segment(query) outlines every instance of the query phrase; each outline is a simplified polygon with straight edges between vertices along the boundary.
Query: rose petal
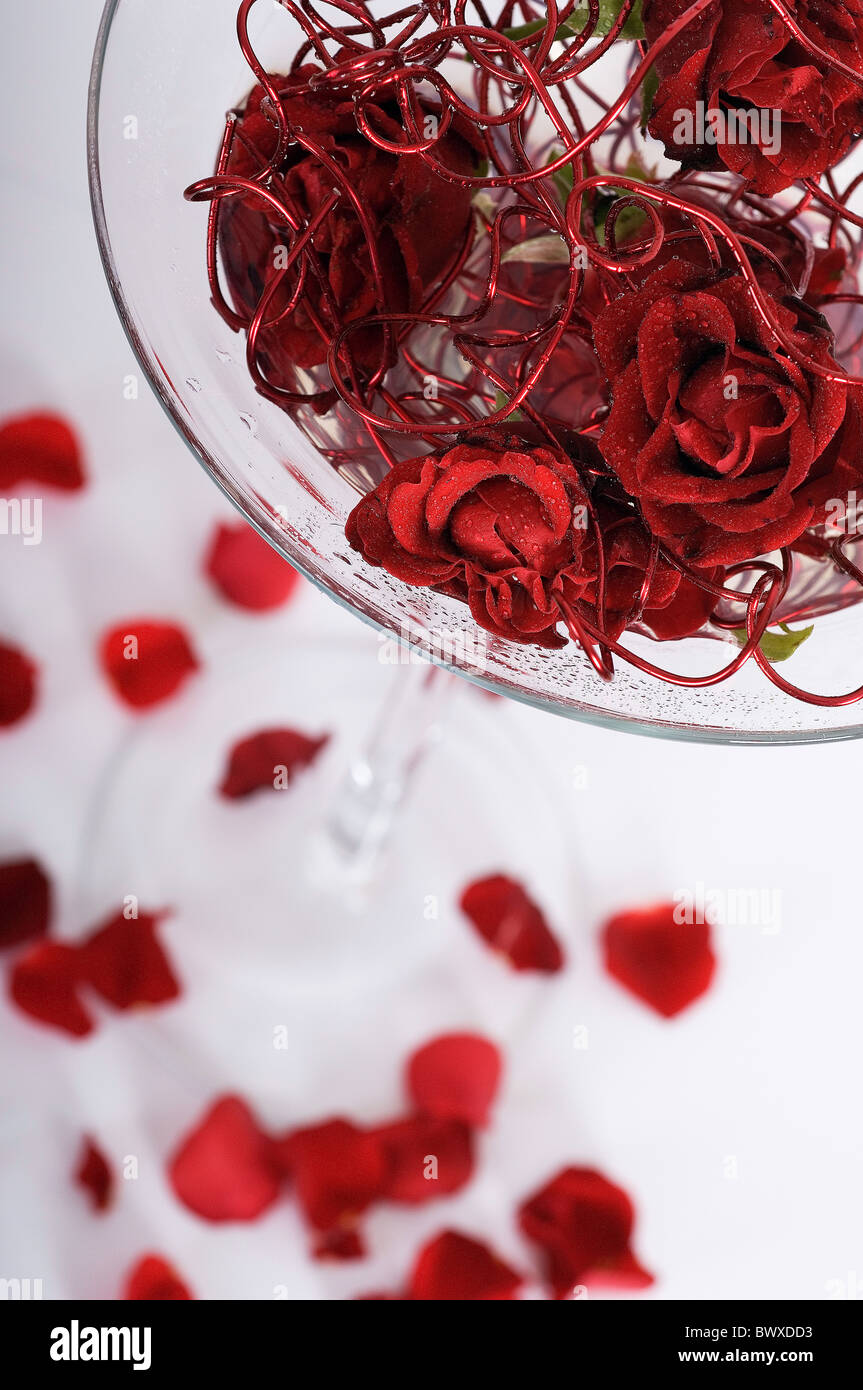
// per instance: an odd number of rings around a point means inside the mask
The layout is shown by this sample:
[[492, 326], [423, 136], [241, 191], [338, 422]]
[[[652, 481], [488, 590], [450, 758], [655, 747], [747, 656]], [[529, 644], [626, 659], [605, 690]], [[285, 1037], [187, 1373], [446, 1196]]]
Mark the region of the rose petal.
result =
[[635, 1211], [626, 1192], [591, 1168], [570, 1167], [562, 1170], [543, 1187], [524, 1202], [519, 1210], [519, 1224], [526, 1237], [540, 1248], [546, 1278], [558, 1300], [568, 1296], [579, 1283], [592, 1282], [594, 1271], [607, 1282], [644, 1288], [652, 1279], [637, 1263], [630, 1247]]
[[237, 1096], [225, 1096], [215, 1102], [181, 1144], [169, 1165], [169, 1179], [176, 1195], [183, 1204], [202, 1218], [213, 1222], [254, 1220], [278, 1198], [281, 1180], [270, 1140], [258, 1125], [249, 1107]]
[[459, 905], [486, 942], [505, 957], [516, 970], [535, 970], [553, 974], [562, 968], [564, 961], [562, 949], [551, 931], [541, 910], [518, 881], [498, 873], [472, 882], [462, 893]]
[[47, 934], [51, 914], [51, 885], [39, 863], [32, 858], [0, 863], [0, 948], [8, 948]]
[[458, 1120], [438, 1120], [422, 1114], [376, 1128], [372, 1133], [382, 1147], [387, 1168], [381, 1195], [390, 1201], [409, 1204], [421, 1203], [458, 1191], [473, 1177], [474, 1163], [471, 1130]]
[[117, 695], [132, 708], [141, 709], [157, 704], [173, 695], [199, 664], [187, 636], [178, 626], [144, 619], [130, 621], [118, 625], [105, 634], [100, 645], [100, 658], [103, 669]]
[[70, 426], [58, 416], [41, 412], [9, 418], [0, 428], [0, 491], [5, 492], [26, 481], [64, 490], [74, 490], [83, 486], [85, 480], [78, 441]]
[[410, 1279], [408, 1298], [417, 1301], [511, 1301], [523, 1282], [521, 1276], [497, 1256], [482, 1242], [452, 1230], [447, 1230], [427, 1244], [420, 1253]]
[[329, 733], [313, 738], [295, 729], [286, 727], [266, 730], [238, 741], [230, 751], [228, 765], [219, 789], [220, 795], [228, 799], [243, 798], [260, 789], [280, 789], [292, 783], [296, 775], [315, 761], [330, 739]]
[[0, 727], [12, 725], [24, 717], [29, 712], [35, 697], [37, 668], [24, 652], [0, 642]]
[[103, 1153], [89, 1137], [85, 1136], [81, 1158], [74, 1175], [75, 1182], [87, 1192], [94, 1211], [105, 1211], [110, 1204], [113, 1190], [113, 1180], [110, 1167]]
[[479, 1036], [468, 1034], [443, 1035], [426, 1044], [414, 1053], [408, 1064], [407, 1081], [409, 1092], [418, 1109], [435, 1118], [460, 1120], [472, 1127], [485, 1125], [500, 1082], [502, 1061], [498, 1048], [491, 1042]]
[[9, 982], [10, 996], [17, 1006], [33, 1018], [81, 1038], [91, 1032], [94, 1024], [78, 997], [80, 982], [77, 951], [73, 946], [47, 941], [36, 945], [15, 961]]
[[381, 1144], [373, 1132], [363, 1131], [351, 1122], [341, 1118], [334, 1119], [294, 1131], [278, 1142], [280, 1160], [292, 1173], [296, 1197], [309, 1224], [323, 1233], [351, 1230], [356, 1219], [370, 1204], [381, 1196], [387, 1179], [387, 1168]]
[[670, 902], [655, 906], [623, 912], [610, 919], [603, 928], [602, 941], [605, 968], [615, 979], [665, 1017], [673, 1017], [706, 992], [715, 974], [716, 959], [711, 946], [709, 923], [681, 923], [675, 920], [676, 906]]
[[121, 911], [105, 923], [79, 946], [79, 975], [107, 1001], [120, 1010], [143, 1004], [160, 1004], [177, 997], [180, 989], [167, 957], [156, 937], [156, 930], [162, 916], [158, 914], [142, 913], [136, 918], [126, 919]]
[[282, 606], [295, 588], [301, 576], [245, 521], [234, 525], [219, 524], [208, 553], [205, 564], [206, 571], [225, 598], [238, 606], [255, 611], [266, 611]]
[[159, 1255], [147, 1255], [140, 1258], [129, 1273], [124, 1298], [131, 1301], [179, 1301], [192, 1300], [194, 1296], [172, 1266]]

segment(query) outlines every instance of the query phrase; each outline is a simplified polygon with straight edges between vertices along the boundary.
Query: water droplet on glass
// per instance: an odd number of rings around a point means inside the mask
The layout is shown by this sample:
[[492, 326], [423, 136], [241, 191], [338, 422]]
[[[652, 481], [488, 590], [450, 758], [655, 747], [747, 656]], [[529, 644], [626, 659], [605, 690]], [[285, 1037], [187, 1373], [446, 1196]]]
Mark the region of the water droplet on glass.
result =
[[224, 363], [230, 364], [233, 360], [231, 356], [227, 351], [220, 349], [216, 349], [216, 354], [220, 361]]
[[240, 419], [253, 435], [256, 435], [257, 429], [257, 424], [256, 417], [250, 414], [241, 412], [240, 415]]
[[191, 377], [186, 379], [186, 385], [194, 392], [200, 392], [202, 388], [200, 381], [196, 378]]

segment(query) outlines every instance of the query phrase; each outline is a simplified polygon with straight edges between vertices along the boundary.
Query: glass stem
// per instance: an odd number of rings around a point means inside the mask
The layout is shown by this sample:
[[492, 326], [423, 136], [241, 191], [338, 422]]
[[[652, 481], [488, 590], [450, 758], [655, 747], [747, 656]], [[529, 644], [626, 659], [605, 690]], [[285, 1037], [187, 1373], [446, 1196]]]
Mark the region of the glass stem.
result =
[[458, 679], [440, 667], [413, 659], [395, 671], [393, 681], [366, 744], [352, 762], [325, 822], [324, 833], [330, 851], [348, 879], [364, 882], [373, 876], [390, 838], [395, 823], [409, 795], [418, 768], [428, 748], [439, 735], [443, 709]]

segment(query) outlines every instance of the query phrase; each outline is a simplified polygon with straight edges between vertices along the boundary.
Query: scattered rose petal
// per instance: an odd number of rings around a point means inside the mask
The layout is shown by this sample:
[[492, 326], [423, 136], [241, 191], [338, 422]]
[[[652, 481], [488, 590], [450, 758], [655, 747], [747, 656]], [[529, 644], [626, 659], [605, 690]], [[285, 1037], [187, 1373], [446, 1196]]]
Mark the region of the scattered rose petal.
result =
[[219, 524], [206, 559], [206, 571], [226, 599], [239, 606], [253, 611], [264, 611], [279, 607], [287, 600], [299, 581], [299, 574], [249, 525], [242, 521], [234, 525]]
[[430, 1116], [418, 1115], [377, 1128], [373, 1133], [382, 1147], [388, 1169], [381, 1195], [390, 1201], [413, 1204], [428, 1201], [455, 1192], [464, 1186], [472, 1177], [474, 1164], [471, 1130], [458, 1120], [438, 1120]]
[[86, 1036], [93, 1028], [92, 1020], [78, 997], [80, 982], [77, 950], [69, 945], [48, 941], [38, 943], [14, 962], [9, 983], [11, 999], [25, 1012], [39, 1021], [61, 1029], [77, 1037]]
[[522, 1205], [519, 1211], [520, 1226], [526, 1237], [541, 1249], [545, 1276], [557, 1299], [567, 1297], [579, 1283], [603, 1282], [628, 1287], [647, 1287], [653, 1278], [639, 1266], [630, 1247], [635, 1211], [627, 1194], [596, 1171], [588, 1168], [570, 1167], [560, 1172]]
[[113, 1190], [113, 1182], [111, 1170], [105, 1156], [90, 1138], [85, 1136], [82, 1155], [74, 1176], [76, 1182], [88, 1193], [93, 1209], [97, 1211], [105, 1211], [110, 1204]]
[[335, 1119], [291, 1132], [279, 1143], [280, 1156], [292, 1173], [296, 1197], [310, 1225], [321, 1232], [350, 1230], [355, 1220], [381, 1193], [386, 1182], [387, 1168], [381, 1144], [373, 1133], [364, 1131], [345, 1119]]
[[55, 415], [38, 413], [9, 418], [0, 428], [0, 491], [5, 492], [24, 482], [37, 482], [48, 487], [69, 490], [81, 488], [85, 482], [78, 440], [67, 423]]
[[328, 733], [319, 737], [309, 737], [292, 728], [278, 728], [263, 731], [237, 742], [229, 754], [228, 766], [219, 789], [220, 795], [227, 799], [243, 798], [260, 789], [282, 789], [291, 784], [298, 773], [312, 764], [329, 741]]
[[121, 911], [85, 940], [79, 948], [79, 969], [81, 977], [109, 1003], [120, 1010], [143, 1004], [160, 1004], [177, 997], [180, 991], [169, 962], [156, 937], [156, 930], [161, 916], [143, 912], [136, 918], [127, 920]]
[[170, 1180], [178, 1199], [196, 1214], [210, 1221], [253, 1221], [275, 1201], [279, 1193], [280, 1177], [269, 1138], [259, 1127], [249, 1107], [239, 1097], [227, 1096], [215, 1102], [199, 1123], [183, 1141], [168, 1167]]
[[520, 1275], [500, 1259], [484, 1243], [450, 1229], [444, 1232], [424, 1247], [419, 1256], [411, 1277], [408, 1297], [413, 1300], [458, 1301], [477, 1300], [494, 1301], [511, 1300], [523, 1281]]
[[24, 653], [13, 647], [0, 643], [0, 727], [9, 726], [23, 718], [29, 711], [35, 698], [36, 684], [36, 667]]
[[113, 627], [103, 638], [100, 645], [100, 658], [104, 671], [118, 696], [131, 707], [141, 709], [157, 704], [173, 695], [189, 675], [197, 669], [199, 664], [185, 633], [175, 625], [145, 620], [131, 620]]
[[193, 1295], [172, 1266], [159, 1255], [148, 1255], [142, 1257], [131, 1270], [127, 1280], [125, 1299], [133, 1301], [181, 1301], [193, 1299]]
[[340, 1262], [363, 1258], [367, 1252], [360, 1233], [353, 1227], [346, 1228], [336, 1228], [321, 1235], [314, 1248], [313, 1257], [318, 1260], [330, 1260]]
[[490, 946], [505, 956], [517, 971], [533, 970], [552, 973], [561, 969], [564, 962], [562, 949], [549, 927], [541, 910], [519, 882], [505, 875], [497, 874], [473, 882], [464, 890], [460, 902], [462, 910]]
[[437, 1118], [461, 1120], [469, 1126], [483, 1126], [498, 1089], [502, 1067], [500, 1052], [494, 1044], [483, 1038], [469, 1034], [450, 1034], [433, 1040], [416, 1051], [408, 1063], [407, 1082], [410, 1094], [420, 1111]]
[[8, 948], [45, 935], [48, 931], [51, 909], [51, 889], [49, 880], [38, 862], [32, 858], [0, 863], [0, 948]]
[[665, 1017], [673, 1017], [707, 991], [715, 972], [716, 960], [711, 945], [709, 923], [678, 923], [675, 919], [676, 906], [671, 902], [647, 908], [627, 911], [614, 916], [605, 925], [602, 936], [605, 968], [615, 979]]

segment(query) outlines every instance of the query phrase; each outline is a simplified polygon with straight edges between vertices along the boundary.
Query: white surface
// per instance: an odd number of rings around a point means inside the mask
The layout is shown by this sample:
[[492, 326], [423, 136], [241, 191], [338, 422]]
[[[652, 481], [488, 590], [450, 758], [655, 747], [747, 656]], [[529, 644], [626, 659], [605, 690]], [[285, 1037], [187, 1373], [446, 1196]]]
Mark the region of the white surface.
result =
[[[571, 968], [552, 982], [515, 979], [466, 937], [459, 999], [434, 966], [414, 994], [359, 992], [337, 1009], [326, 991], [296, 1015], [297, 1046], [284, 1055], [284, 1096], [243, 1029], [266, 1004], [239, 994], [229, 963], [189, 987], [167, 1026], [207, 1032], [224, 1009], [223, 1065], [176, 1080], [149, 1043], [159, 1019], [107, 1019], [93, 1039], [78, 1044], [27, 1021], [0, 1002], [3, 1108], [0, 1132], [0, 1275], [43, 1278], [46, 1296], [114, 1297], [137, 1254], [152, 1248], [170, 1257], [201, 1297], [268, 1298], [280, 1283], [296, 1298], [338, 1297], [400, 1283], [422, 1238], [449, 1224], [489, 1237], [502, 1254], [527, 1262], [511, 1217], [517, 1202], [566, 1161], [594, 1164], [628, 1189], [639, 1207], [635, 1249], [658, 1279], [648, 1298], [822, 1298], [862, 1265], [859, 999], [863, 952], [857, 897], [861, 747], [731, 750], [682, 746], [607, 733], [492, 701], [466, 690], [453, 719], [505, 720], [537, 765], [508, 787], [521, 864], [571, 949]], [[84, 151], [85, 90], [100, 0], [8, 7], [4, 67], [7, 119], [1, 166], [6, 203], [0, 408], [4, 414], [42, 404], [70, 416], [84, 440], [91, 486], [82, 494], [47, 498], [41, 546], [0, 538], [0, 634], [33, 652], [43, 671], [38, 712], [0, 739], [0, 859], [27, 852], [42, 858], [61, 890], [57, 931], [73, 936], [85, 927], [73, 901], [86, 825], [100, 777], [133, 721], [115, 702], [96, 667], [94, 643], [107, 623], [131, 615], [174, 616], [192, 631], [211, 684], [230, 675], [235, 643], [267, 647], [323, 631], [344, 642], [344, 699], [379, 651], [376, 636], [307, 588], [288, 612], [262, 620], [229, 610], [204, 581], [199, 561], [214, 521], [228, 509], [176, 437], [142, 382], [138, 401], [123, 399], [123, 376], [136, 371], [103, 280], [89, 218]], [[177, 1206], [163, 1178], [163, 1161], [210, 1093], [236, 1085], [279, 1126], [341, 1111], [372, 1121], [397, 1111], [400, 1064], [411, 1045], [455, 1024], [477, 1025], [523, 1003], [525, 1023], [507, 1052], [507, 1081], [474, 1183], [462, 1195], [412, 1213], [383, 1207], [367, 1222], [371, 1260], [335, 1268], [310, 1263], [295, 1207], [285, 1200], [255, 1226], [208, 1227]], [[696, 885], [780, 888], [784, 918], [778, 935], [738, 926], [718, 933], [719, 973], [710, 995], [675, 1021], [663, 1021], [602, 975], [594, 935], [606, 911]], [[111, 1214], [94, 1219], [69, 1177], [82, 1131], [92, 1131], [115, 1160], [137, 1154], [142, 1177], [124, 1184]], [[558, 814], [558, 843], [537, 845], [522, 809], [549, 786]], [[452, 882], [495, 866], [475, 863], [468, 842]], [[424, 894], [422, 846], [415, 835], [409, 849]], [[573, 1028], [589, 1026], [589, 1049], [573, 1048]], [[421, 821], [422, 793], [409, 822]]]

